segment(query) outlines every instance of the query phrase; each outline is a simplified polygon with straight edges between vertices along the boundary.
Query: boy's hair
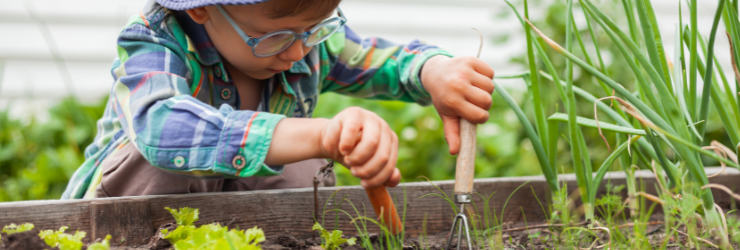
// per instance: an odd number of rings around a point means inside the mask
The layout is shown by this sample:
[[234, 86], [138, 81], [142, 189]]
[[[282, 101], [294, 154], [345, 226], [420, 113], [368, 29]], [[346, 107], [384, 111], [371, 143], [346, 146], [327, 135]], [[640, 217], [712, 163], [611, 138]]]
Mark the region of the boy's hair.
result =
[[273, 0], [271, 1], [265, 2], [263, 7], [267, 12], [269, 17], [275, 19], [294, 16], [305, 13], [309, 13], [309, 20], [319, 20], [331, 15], [333, 11], [337, 8], [341, 0]]

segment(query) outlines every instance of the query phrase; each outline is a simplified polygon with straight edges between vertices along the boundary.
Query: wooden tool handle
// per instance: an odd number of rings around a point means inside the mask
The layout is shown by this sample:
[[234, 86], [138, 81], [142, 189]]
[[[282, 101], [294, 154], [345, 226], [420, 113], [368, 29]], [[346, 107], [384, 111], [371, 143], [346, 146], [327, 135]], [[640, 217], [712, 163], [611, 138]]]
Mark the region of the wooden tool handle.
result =
[[381, 185], [381, 186], [366, 189], [367, 194], [370, 200], [374, 210], [378, 217], [382, 219], [384, 226], [394, 235], [398, 234], [399, 232], [403, 231], [403, 226], [399, 217], [394, 203], [385, 186]]
[[476, 139], [477, 129], [477, 125], [469, 122], [467, 120], [460, 118], [460, 139], [461, 141], [460, 150], [457, 157], [455, 182], [454, 191], [455, 194], [473, 194], [473, 185], [475, 169]]

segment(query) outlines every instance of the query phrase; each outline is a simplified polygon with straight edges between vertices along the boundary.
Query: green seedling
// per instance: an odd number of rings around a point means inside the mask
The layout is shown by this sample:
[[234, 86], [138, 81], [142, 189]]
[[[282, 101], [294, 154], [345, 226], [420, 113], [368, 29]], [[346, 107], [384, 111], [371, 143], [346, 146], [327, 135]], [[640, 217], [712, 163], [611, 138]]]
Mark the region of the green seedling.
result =
[[82, 239], [86, 236], [85, 232], [76, 231], [74, 235], [63, 233], [69, 228], [63, 225], [59, 230], [55, 231], [51, 230], [44, 230], [39, 232], [39, 237], [44, 240], [46, 244], [52, 247], [56, 247], [60, 250], [79, 250], [83, 247]]
[[88, 250], [109, 250], [110, 248], [110, 241], [111, 237], [112, 236], [108, 235], [100, 242], [94, 243], [90, 245], [87, 249]]
[[24, 223], [20, 225], [17, 225], [13, 223], [11, 223], [11, 224], [4, 227], [2, 231], [2, 232], [7, 234], [8, 235], [32, 230], [34, 227], [34, 225], [30, 223]]
[[192, 250], [197, 249], [212, 250], [225, 249], [248, 250], [262, 250], [260, 243], [266, 240], [264, 231], [256, 227], [245, 230], [229, 229], [216, 223], [204, 225], [197, 227], [192, 225], [198, 220], [199, 210], [187, 207], [181, 208], [178, 210], [165, 207], [173, 216], [178, 224], [177, 229], [170, 231], [165, 229], [160, 232], [165, 235], [163, 238], [169, 240], [177, 250]]
[[318, 230], [321, 234], [322, 242], [325, 242], [320, 246], [326, 250], [335, 250], [339, 249], [340, 245], [346, 243], [349, 245], [356, 245], [356, 238], [350, 238], [346, 239], [342, 238], [342, 231], [338, 230], [334, 230], [330, 232], [322, 227], [320, 223], [316, 222], [311, 230]]
[[179, 210], [168, 208], [170, 207], [165, 207], [165, 209], [169, 211], [175, 219], [176, 223], [180, 225], [186, 226], [193, 225], [193, 223], [199, 219], [199, 210], [188, 207], [184, 207], [179, 209]]

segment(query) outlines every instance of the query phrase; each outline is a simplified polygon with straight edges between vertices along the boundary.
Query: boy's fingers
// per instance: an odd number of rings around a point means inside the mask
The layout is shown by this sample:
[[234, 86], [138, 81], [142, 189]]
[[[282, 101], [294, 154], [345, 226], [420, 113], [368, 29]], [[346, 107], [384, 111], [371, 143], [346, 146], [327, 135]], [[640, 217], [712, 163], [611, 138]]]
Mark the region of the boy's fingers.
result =
[[[376, 150], [372, 152], [372, 157], [368, 161], [363, 164], [354, 164], [351, 170], [353, 176], [363, 179], [371, 179], [375, 177], [382, 172], [383, 168], [387, 163], [390, 159], [390, 150], [392, 141], [390, 135], [385, 129], [382, 129], [381, 132], [383, 134], [377, 135], [379, 137], [379, 143]], [[376, 184], [375, 186], [383, 183], [385, 179], [383, 181]]]
[[364, 165], [373, 155], [377, 149], [380, 142], [381, 132], [381, 125], [379, 121], [375, 119], [366, 119], [362, 127], [362, 135], [361, 135], [358, 143], [346, 158], [347, 162], [352, 165]]
[[471, 78], [471, 84], [476, 87], [483, 90], [488, 93], [492, 94], [494, 90], [494, 85], [491, 79], [481, 74], [475, 73], [474, 74]]
[[495, 73], [493, 69], [486, 63], [482, 60], [478, 59], [474, 60], [473, 59], [472, 65], [475, 71], [489, 78], [490, 79], [488, 80], [493, 79]]
[[456, 155], [458, 152], [460, 147], [459, 124], [459, 118], [446, 116], [441, 116], [445, 138], [449, 146], [449, 151], [451, 155]]
[[376, 174], [366, 176], [361, 182], [361, 185], [366, 188], [379, 186], [384, 184], [392, 174], [396, 164], [397, 154], [396, 155], [397, 145], [393, 143], [395, 135], [386, 124], [385, 132], [382, 141], [381, 147], [379, 147], [378, 152], [368, 163], [367, 168], [377, 170]]
[[469, 102], [482, 109], [487, 110], [491, 109], [492, 103], [492, 96], [487, 92], [481, 89], [477, 88], [473, 86], [469, 86], [468, 90], [464, 95], [465, 99]]
[[462, 118], [472, 123], [476, 124], [480, 124], [484, 123], [488, 120], [489, 116], [488, 111], [481, 108], [470, 102], [465, 102], [458, 105], [455, 109], [456, 113]]
[[391, 157], [393, 164], [393, 171], [391, 175], [388, 180], [385, 181], [384, 185], [389, 187], [393, 187], [397, 186], [400, 182], [401, 178], [400, 170], [396, 167], [398, 150], [398, 140], [397, 136], [394, 136], [393, 139]]
[[342, 155], [347, 155], [351, 153], [360, 137], [359, 134], [362, 128], [362, 116], [361, 112], [354, 112], [347, 115], [342, 121], [341, 134], [339, 140], [339, 150]]
[[401, 179], [401, 174], [398, 168], [395, 168], [393, 173], [386, 183], [384, 185], [388, 187], [395, 187], [400, 183]]

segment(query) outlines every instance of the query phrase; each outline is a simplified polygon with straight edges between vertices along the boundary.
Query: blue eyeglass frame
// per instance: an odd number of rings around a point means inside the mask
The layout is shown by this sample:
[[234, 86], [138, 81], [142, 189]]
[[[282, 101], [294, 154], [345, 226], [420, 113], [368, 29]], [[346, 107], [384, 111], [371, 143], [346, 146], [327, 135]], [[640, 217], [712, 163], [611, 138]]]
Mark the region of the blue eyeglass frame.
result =
[[[245, 42], [248, 46], [252, 47], [253, 55], [257, 57], [268, 57], [282, 52], [291, 46], [298, 40], [302, 40], [304, 45], [307, 47], [311, 47], [321, 43], [334, 33], [344, 26], [347, 20], [341, 9], [337, 7], [338, 17], [333, 17], [323, 21], [307, 32], [301, 33], [297, 33], [291, 30], [280, 30], [267, 33], [259, 37], [250, 37], [243, 32], [243, 31], [233, 20], [221, 6], [217, 5], [214, 7], [216, 7]], [[255, 47], [264, 39], [277, 34], [292, 34], [294, 38], [289, 45], [278, 51], [268, 55], [258, 55], [255, 51]], [[331, 33], [327, 34], [323, 39], [310, 46], [307, 43], [307, 39], [315, 32], [324, 27], [326, 23], [330, 23], [339, 20], [339, 27]]]

